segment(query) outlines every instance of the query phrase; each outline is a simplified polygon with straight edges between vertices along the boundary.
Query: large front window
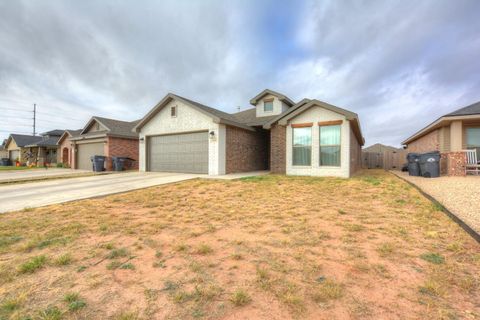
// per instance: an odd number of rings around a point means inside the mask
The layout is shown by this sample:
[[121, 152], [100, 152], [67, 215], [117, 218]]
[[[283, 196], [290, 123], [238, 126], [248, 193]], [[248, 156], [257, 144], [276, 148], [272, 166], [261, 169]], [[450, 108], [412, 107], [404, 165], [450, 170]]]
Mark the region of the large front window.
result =
[[311, 166], [311, 155], [312, 133], [312, 127], [303, 127], [301, 128], [293, 128], [293, 158], [292, 164], [295, 166]]
[[467, 149], [475, 149], [477, 152], [477, 159], [480, 159], [480, 127], [473, 127], [471, 128], [467, 128], [466, 131]]
[[320, 166], [340, 166], [341, 137], [341, 125], [330, 125], [328, 126], [320, 126], [320, 140]]

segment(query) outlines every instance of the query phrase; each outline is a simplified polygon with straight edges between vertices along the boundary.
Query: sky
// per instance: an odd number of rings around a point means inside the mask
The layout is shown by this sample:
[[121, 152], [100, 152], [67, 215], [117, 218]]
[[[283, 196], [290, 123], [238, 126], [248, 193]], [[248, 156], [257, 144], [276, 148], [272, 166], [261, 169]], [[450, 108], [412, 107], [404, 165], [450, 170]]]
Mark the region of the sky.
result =
[[172, 92], [229, 113], [250, 108], [249, 100], [266, 88], [281, 92], [296, 102], [304, 98], [317, 99], [358, 113], [367, 146], [376, 143], [400, 146], [401, 141], [442, 115], [480, 100], [480, 0], [381, 0], [357, 1], [233, 0], [229, 1], [197, 0], [152, 1], [72, 0], [16, 1], [0, 0], [0, 138], [7, 138], [9, 133], [32, 133], [33, 103], [37, 105], [37, 132], [59, 129], [80, 129], [94, 115], [129, 121], [141, 118], [168, 93]]

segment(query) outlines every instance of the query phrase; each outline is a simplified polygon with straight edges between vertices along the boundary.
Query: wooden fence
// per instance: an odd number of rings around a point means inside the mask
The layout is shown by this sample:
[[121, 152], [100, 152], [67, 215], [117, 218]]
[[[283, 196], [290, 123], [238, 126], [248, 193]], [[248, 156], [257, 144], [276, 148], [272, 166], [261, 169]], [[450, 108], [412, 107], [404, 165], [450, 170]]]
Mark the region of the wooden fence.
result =
[[362, 167], [368, 169], [374, 169], [381, 168], [387, 170], [401, 170], [402, 166], [407, 162], [406, 159], [407, 151], [403, 150], [397, 151], [392, 150], [388, 150], [381, 153], [371, 152], [362, 152]]

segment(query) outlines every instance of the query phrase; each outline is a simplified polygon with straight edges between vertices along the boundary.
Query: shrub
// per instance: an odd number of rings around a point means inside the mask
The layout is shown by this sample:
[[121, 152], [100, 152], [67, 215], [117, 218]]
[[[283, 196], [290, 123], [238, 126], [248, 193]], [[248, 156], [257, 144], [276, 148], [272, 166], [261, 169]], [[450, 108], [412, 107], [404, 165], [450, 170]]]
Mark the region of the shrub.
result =
[[236, 306], [243, 306], [249, 303], [251, 300], [250, 296], [242, 289], [239, 289], [235, 290], [230, 298], [230, 301]]
[[46, 264], [47, 259], [45, 255], [41, 255], [41, 256], [34, 257], [29, 260], [21, 265], [20, 264], [19, 271], [21, 273], [32, 273], [41, 268]]

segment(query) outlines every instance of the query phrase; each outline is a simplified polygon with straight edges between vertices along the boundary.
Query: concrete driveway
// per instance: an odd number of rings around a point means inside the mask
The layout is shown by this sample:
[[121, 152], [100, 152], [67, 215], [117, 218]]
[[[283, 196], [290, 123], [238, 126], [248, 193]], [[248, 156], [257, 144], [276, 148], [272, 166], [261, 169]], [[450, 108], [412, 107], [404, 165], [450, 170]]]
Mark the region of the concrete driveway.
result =
[[53, 168], [45, 169], [40, 169], [13, 170], [0, 170], [0, 183], [10, 182], [25, 181], [30, 181], [48, 178], [54, 177], [58, 177], [78, 175], [82, 175], [93, 174], [92, 171], [83, 170], [79, 170], [60, 168]]
[[137, 172], [131, 172], [129, 173], [117, 173], [106, 175], [92, 176], [86, 177], [54, 180], [50, 181], [26, 183], [0, 186], [0, 213], [54, 204], [124, 192], [159, 185], [192, 179], [205, 176], [196, 174]]

